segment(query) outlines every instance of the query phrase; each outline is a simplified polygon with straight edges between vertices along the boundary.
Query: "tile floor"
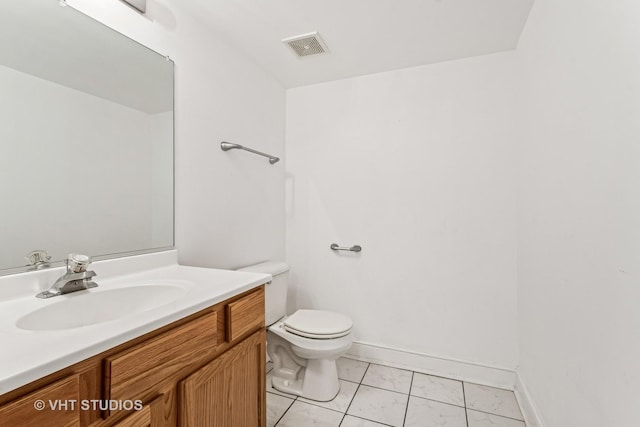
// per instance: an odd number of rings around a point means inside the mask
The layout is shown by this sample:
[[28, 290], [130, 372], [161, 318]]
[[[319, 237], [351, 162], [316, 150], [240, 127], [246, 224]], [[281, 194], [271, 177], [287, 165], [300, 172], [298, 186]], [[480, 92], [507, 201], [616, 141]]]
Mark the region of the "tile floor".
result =
[[513, 392], [506, 390], [474, 384], [341, 357], [338, 361], [338, 373], [341, 385], [340, 393], [331, 402], [316, 402], [277, 391], [271, 387], [271, 364], [267, 363], [267, 427], [377, 427], [381, 426], [410, 427], [526, 427]]

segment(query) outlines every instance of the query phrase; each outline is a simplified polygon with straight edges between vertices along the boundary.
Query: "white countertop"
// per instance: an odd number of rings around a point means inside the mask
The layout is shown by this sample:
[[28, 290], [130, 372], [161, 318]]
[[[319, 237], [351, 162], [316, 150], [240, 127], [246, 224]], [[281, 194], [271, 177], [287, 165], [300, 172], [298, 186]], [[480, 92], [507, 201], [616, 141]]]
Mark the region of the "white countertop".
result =
[[17, 319], [27, 313], [65, 298], [74, 298], [74, 293], [42, 300], [34, 296], [39, 292], [51, 286], [57, 277], [64, 273], [63, 267], [8, 276], [0, 277], [0, 395], [161, 327], [272, 280], [270, 275], [184, 266], [178, 265], [175, 250], [157, 253], [96, 262], [89, 267], [98, 274], [93, 280], [100, 286], [79, 293], [100, 292], [106, 290], [150, 283], [173, 283], [185, 287], [187, 291], [176, 300], [161, 306], [106, 322], [69, 329], [44, 331], [32, 331], [20, 329], [16, 325]]

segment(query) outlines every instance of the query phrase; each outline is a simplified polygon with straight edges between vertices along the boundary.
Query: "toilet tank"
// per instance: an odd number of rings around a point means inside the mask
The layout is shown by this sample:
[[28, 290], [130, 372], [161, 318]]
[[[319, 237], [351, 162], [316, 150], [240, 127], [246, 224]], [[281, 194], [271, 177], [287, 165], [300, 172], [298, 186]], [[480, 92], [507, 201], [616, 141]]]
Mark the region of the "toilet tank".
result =
[[258, 264], [252, 265], [238, 269], [238, 271], [252, 272], [256, 273], [269, 274], [273, 276], [272, 282], [266, 285], [265, 290], [265, 322], [267, 326], [271, 325], [286, 315], [289, 265], [284, 262], [276, 261], [269, 261]]

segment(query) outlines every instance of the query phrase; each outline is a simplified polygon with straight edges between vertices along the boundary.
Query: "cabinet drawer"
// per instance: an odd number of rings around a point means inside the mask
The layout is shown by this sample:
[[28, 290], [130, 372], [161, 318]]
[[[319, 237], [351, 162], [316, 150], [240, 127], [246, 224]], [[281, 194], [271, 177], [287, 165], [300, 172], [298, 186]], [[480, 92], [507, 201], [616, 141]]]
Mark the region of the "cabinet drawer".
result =
[[234, 341], [248, 333], [256, 330], [264, 326], [264, 317], [265, 303], [264, 288], [262, 287], [257, 290], [245, 296], [240, 299], [226, 305], [226, 341], [230, 342]]
[[[69, 427], [80, 425], [79, 406], [80, 395], [78, 374], [55, 382], [38, 390], [1, 407], [0, 408], [0, 426], [4, 427], [25, 426], [43, 426], [47, 425]], [[52, 404], [57, 406], [52, 410]]]
[[148, 340], [129, 349], [105, 359], [105, 377], [106, 396], [110, 399], [134, 399], [139, 397], [156, 385], [185, 369], [191, 364], [214, 352], [217, 344], [217, 313], [213, 312], [205, 315]]

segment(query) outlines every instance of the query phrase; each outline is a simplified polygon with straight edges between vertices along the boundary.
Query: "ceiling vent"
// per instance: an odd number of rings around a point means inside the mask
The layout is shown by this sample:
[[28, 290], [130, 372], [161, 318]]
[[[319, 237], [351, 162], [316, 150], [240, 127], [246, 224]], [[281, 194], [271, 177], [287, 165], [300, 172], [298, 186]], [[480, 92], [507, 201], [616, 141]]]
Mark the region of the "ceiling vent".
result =
[[328, 48], [317, 32], [315, 32], [284, 39], [281, 41], [289, 46], [298, 58], [302, 58], [310, 56], [328, 53]]

